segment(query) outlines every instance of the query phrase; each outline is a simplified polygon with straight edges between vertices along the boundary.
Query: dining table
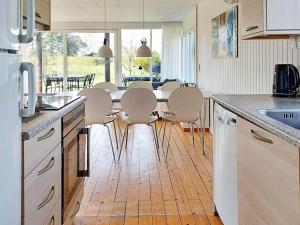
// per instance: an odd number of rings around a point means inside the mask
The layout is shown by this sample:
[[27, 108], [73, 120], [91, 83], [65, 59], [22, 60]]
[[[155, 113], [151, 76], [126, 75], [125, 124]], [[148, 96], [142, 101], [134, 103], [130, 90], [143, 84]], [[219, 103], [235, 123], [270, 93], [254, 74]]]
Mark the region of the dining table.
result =
[[[158, 103], [159, 102], [168, 102], [169, 96], [171, 95], [172, 91], [168, 90], [153, 90], [154, 93], [156, 97]], [[111, 96], [113, 102], [118, 103], [116, 102], [121, 102], [121, 99], [123, 95], [126, 91], [127, 90], [120, 90], [116, 91], [110, 92], [110, 96]]]

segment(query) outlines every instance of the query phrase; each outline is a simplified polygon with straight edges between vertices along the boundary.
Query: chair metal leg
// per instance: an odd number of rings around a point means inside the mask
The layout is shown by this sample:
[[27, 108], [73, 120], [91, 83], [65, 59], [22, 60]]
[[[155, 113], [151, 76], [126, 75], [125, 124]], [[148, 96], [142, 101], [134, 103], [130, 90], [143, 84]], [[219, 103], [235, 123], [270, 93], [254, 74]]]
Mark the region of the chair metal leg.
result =
[[127, 151], [128, 141], [128, 129], [127, 127], [126, 134], [126, 143], [125, 148]]
[[199, 115], [200, 117], [199, 118], [201, 130], [201, 135], [200, 139], [202, 147], [202, 155], [205, 156], [206, 156], [205, 149], [205, 145], [204, 138], [205, 132], [204, 134], [205, 130], [204, 125], [202, 119], [202, 114], [200, 110]]
[[109, 127], [107, 125], [103, 125], [107, 128], [110, 140], [111, 147], [114, 159], [114, 161], [116, 161], [115, 154], [113, 147], [112, 138], [111, 136]]
[[118, 139], [117, 134], [115, 122], [117, 121], [113, 121], [114, 130], [116, 143], [117, 149], [119, 149]]
[[160, 162], [160, 160], [159, 149], [157, 135], [156, 137], [157, 134], [156, 125], [154, 129], [153, 125], [150, 125], [152, 129], [154, 141], [156, 147], [157, 155]]
[[170, 127], [169, 135], [167, 149], [166, 158], [167, 160], [170, 146], [170, 144], [171, 133], [173, 126], [176, 124], [173, 122]]
[[192, 138], [193, 148], [195, 146], [194, 133], [194, 127], [192, 122], [191, 124], [191, 128]]
[[164, 146], [165, 134], [167, 121], [165, 118], [164, 127], [163, 134], [162, 147]]
[[164, 119], [165, 114], [162, 118], [162, 123], [159, 130], [159, 136], [160, 134], [164, 123], [165, 117]]
[[116, 115], [117, 124], [119, 132], [120, 138], [122, 135], [122, 133], [121, 128], [119, 122], [119, 118], [118, 114], [114, 114]]
[[159, 140], [157, 130], [157, 126], [156, 122], [154, 123], [155, 127], [155, 132], [157, 141], [158, 149], [160, 147], [159, 144]]
[[122, 140], [120, 150], [122, 150], [125, 138], [125, 137], [127, 133], [128, 125], [127, 125], [124, 131], [124, 134], [122, 136]]

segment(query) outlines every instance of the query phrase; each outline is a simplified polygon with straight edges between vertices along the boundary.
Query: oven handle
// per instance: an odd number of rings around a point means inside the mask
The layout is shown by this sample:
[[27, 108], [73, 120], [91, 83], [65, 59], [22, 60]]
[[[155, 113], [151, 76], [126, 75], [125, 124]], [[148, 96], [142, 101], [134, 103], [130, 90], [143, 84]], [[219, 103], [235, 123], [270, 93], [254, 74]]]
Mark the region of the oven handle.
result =
[[[77, 151], [78, 157], [77, 156], [78, 161], [77, 163], [78, 173], [78, 177], [89, 177], [90, 175], [90, 132], [89, 128], [82, 128], [78, 134], [77, 140], [79, 141], [77, 142], [78, 148], [78, 153]], [[80, 151], [80, 135], [86, 135], [87, 137], [86, 157], [86, 162], [87, 168], [84, 170], [80, 170]]]

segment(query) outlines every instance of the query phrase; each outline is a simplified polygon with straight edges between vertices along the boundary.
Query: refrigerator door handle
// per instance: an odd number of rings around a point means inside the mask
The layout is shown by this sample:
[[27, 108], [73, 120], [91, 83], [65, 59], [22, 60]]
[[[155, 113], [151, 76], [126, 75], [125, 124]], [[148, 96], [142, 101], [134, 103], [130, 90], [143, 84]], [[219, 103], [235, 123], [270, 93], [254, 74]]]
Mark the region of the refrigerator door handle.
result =
[[[21, 69], [20, 67], [21, 73], [21, 92], [21, 116], [24, 117], [29, 117], [35, 114], [36, 98], [36, 85], [34, 69], [34, 65], [30, 63], [21, 63]], [[27, 71], [28, 73], [28, 107], [25, 109], [23, 101], [24, 91], [23, 92], [24, 78], [24, 72]]]
[[[28, 0], [27, 7], [27, 29], [26, 34], [23, 34], [23, 30], [22, 32], [23, 26], [23, 21], [21, 18], [21, 32], [19, 40], [20, 40], [20, 43], [29, 43], [33, 41], [34, 32], [35, 28], [35, 0]], [[21, 17], [22, 19], [22, 16]]]

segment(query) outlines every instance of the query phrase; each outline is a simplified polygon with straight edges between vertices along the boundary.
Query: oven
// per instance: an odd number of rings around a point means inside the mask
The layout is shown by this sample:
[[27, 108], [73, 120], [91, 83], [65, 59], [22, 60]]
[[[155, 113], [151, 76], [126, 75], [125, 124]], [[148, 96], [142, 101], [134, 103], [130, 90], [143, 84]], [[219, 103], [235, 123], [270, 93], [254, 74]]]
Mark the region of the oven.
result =
[[64, 222], [70, 212], [72, 205], [76, 198], [76, 194], [80, 188], [83, 188], [84, 178], [90, 176], [90, 144], [89, 129], [85, 127], [85, 108], [84, 103], [63, 117], [62, 122], [62, 141], [63, 145], [62, 160], [62, 187], [63, 193], [62, 200], [62, 204], [63, 220]]

